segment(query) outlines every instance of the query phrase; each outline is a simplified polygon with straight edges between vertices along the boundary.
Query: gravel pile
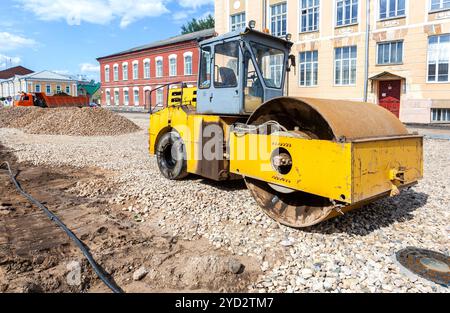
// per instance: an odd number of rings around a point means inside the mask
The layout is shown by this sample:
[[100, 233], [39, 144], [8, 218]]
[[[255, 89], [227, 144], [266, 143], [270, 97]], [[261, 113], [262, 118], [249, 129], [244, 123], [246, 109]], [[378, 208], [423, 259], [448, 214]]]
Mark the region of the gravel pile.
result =
[[0, 127], [16, 128], [23, 129], [24, 133], [33, 134], [56, 135], [83, 136], [112, 136], [130, 133], [138, 131], [140, 128], [128, 119], [122, 116], [108, 110], [99, 108], [71, 108], [43, 109], [35, 107], [16, 107], [0, 109]]
[[244, 255], [256, 259], [264, 274], [248, 287], [249, 291], [264, 292], [449, 292], [446, 288], [416, 277], [407, 275], [400, 270], [393, 258], [396, 251], [409, 246], [414, 246], [449, 254], [450, 196], [450, 141], [425, 140], [425, 178], [419, 185], [397, 197], [376, 202], [365, 208], [305, 230], [295, 230], [280, 226], [264, 215], [251, 197], [249, 192], [240, 182], [219, 184], [196, 177], [177, 182], [168, 181], [160, 175], [154, 158], [148, 156], [148, 138], [145, 131], [113, 138], [103, 137], [25, 136], [18, 130], [0, 129], [3, 144], [14, 151], [19, 160], [41, 165], [96, 166], [115, 171], [117, 176], [87, 184], [79, 184], [71, 191], [88, 196], [101, 195], [102, 191], [113, 186], [116, 195], [110, 201], [121, 206], [123, 211], [130, 211], [130, 218], [137, 215], [150, 225], [157, 225], [162, 229], [186, 240], [209, 239], [213, 249], [225, 249], [236, 255]]

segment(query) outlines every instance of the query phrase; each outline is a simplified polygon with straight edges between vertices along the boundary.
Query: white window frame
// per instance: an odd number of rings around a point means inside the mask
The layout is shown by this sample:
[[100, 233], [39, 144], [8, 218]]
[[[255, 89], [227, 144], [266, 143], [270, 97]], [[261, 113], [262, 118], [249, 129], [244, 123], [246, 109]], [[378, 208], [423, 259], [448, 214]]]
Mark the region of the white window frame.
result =
[[[270, 9], [270, 30], [272, 35], [278, 37], [282, 37], [286, 36], [287, 32], [288, 25], [287, 6], [287, 2], [282, 2], [271, 5], [270, 6], [269, 11]], [[280, 23], [280, 25], [281, 29], [278, 29], [278, 23]], [[285, 28], [283, 30], [283, 21], [284, 23]], [[274, 15], [274, 10], [276, 11]], [[284, 8], [284, 13], [283, 10], [283, 6]], [[275, 28], [274, 30], [274, 26], [275, 24]]]
[[[139, 87], [134, 87], [133, 90], [133, 101], [135, 106], [139, 106], [140, 104], [140, 92]], [[137, 93], [137, 102], [136, 99], [136, 91]]]
[[[157, 57], [155, 60], [155, 76], [159, 78], [164, 76], [164, 70], [163, 57]], [[159, 67], [159, 63], [160, 61], [160, 65]]]
[[132, 64], [133, 76], [133, 80], [138, 80], [139, 78], [139, 62], [140, 61], [136, 60], [135, 61], [134, 60]]
[[[148, 59], [144, 59], [143, 65], [144, 79], [150, 79], [151, 75], [151, 64], [150, 59], [146, 58]], [[147, 65], [148, 67], [148, 72], [147, 69]]]
[[51, 95], [52, 93], [51, 89], [51, 85], [46, 85], [46, 95]]
[[111, 93], [110, 89], [106, 89], [105, 91], [105, 95], [106, 105], [109, 106], [111, 105]]
[[[187, 52], [183, 54], [184, 60], [184, 75], [189, 76], [189, 75], [193, 75], [193, 53], [191, 52]], [[190, 71], [187, 71], [188, 67], [186, 66], [190, 63]], [[190, 60], [190, 62], [186, 62], [188, 57]]]
[[[312, 0], [314, 1], [312, 6], [309, 5], [307, 0], [305, 5], [307, 6], [303, 7], [303, 0], [299, 0], [299, 19], [300, 17], [299, 25], [300, 27], [299, 32], [302, 33], [315, 32], [319, 31], [320, 27], [320, 0]], [[305, 11], [306, 9], [307, 25], [307, 29], [303, 31], [303, 15], [304, 17], [303, 11]], [[314, 16], [316, 12], [317, 14], [317, 24], [314, 23]], [[309, 27], [310, 23], [311, 23], [312, 28]], [[312, 21], [311, 18], [311, 13], [312, 15]]]
[[[177, 65], [177, 55], [175, 54], [173, 54], [169, 56], [169, 75], [170, 77], [174, 77], [178, 75], [177, 70], [178, 70]], [[174, 63], [171, 62], [175, 61], [174, 62]]]
[[110, 66], [108, 65], [107, 64], [104, 68], [105, 82], [110, 82]]
[[122, 80], [124, 81], [128, 81], [129, 77], [128, 78], [129, 74], [128, 76], [129, 69], [128, 66], [128, 62], [124, 62], [123, 64], [122, 62], [122, 77], [123, 75]]
[[71, 89], [70, 85], [67, 85], [65, 91], [69, 96], [71, 93]]
[[62, 86], [61, 85], [57, 85], [56, 90], [56, 92], [57, 94], [61, 92], [62, 90]]
[[119, 66], [118, 64], [114, 64], [113, 69], [113, 80], [117, 82], [118, 80], [119, 82]]
[[129, 89], [125, 88], [123, 90], [123, 102], [124, 106], [129, 106], [130, 101], [128, 100], [130, 100], [129, 95]]
[[[352, 46], [345, 46], [336, 48], [333, 50], [334, 54], [334, 69], [333, 67], [334, 73], [334, 86], [355, 86], [357, 81], [357, 56], [358, 50], [356, 45]], [[343, 65], [344, 61], [348, 61], [348, 83], [344, 83], [344, 67]], [[338, 62], [340, 63], [341, 67], [339, 82], [336, 82], [336, 70]], [[349, 58], [345, 59], [343, 57], [343, 51], [345, 48], [349, 48]], [[336, 59], [336, 49], [341, 49], [341, 56], [340, 60]], [[353, 46], [356, 50], [356, 56], [352, 59], [352, 50]], [[356, 72], [355, 73], [354, 81], [352, 81], [352, 72]], [[355, 63], [354, 67], [355, 71], [352, 71], [353, 65]]]
[[389, 16], [391, 10], [390, 6], [391, 4], [390, 0], [385, 0], [386, 2], [386, 15], [385, 17], [381, 17], [381, 1], [385, 1], [383, 0], [378, 0], [378, 20], [383, 21], [381, 20], [386, 20], [393, 19], [402, 18], [406, 16], [407, 2], [409, 0], [403, 0], [405, 1], [404, 10], [403, 8], [404, 13], [403, 14], [399, 14], [398, 11], [398, 2], [401, 0], [396, 0], [395, 3], [395, 15], [391, 16]]
[[[163, 106], [164, 98], [164, 88], [159, 88], [161, 89], [156, 90], [156, 106], [160, 106], [161, 107]], [[158, 86], [157, 88], [161, 87], [162, 86]]]
[[[429, 0], [429, 10], [431, 13], [440, 11], [449, 10], [450, 8], [450, 1], [446, 0], [439, 0], [439, 8], [432, 8], [433, 4], [432, 5], [433, 0]], [[448, 7], [444, 7], [444, 3], [448, 4], [449, 5]]]
[[[35, 87], [35, 92], [41, 92], [41, 85], [40, 84], [36, 84]], [[40, 90], [37, 90], [38, 89]]]
[[[392, 41], [378, 42], [376, 45], [376, 65], [382, 66], [389, 65], [394, 65], [403, 64], [404, 52], [404, 41], [402, 40], [396, 40]], [[392, 47], [391, 49], [392, 44], [398, 44], [401, 43], [402, 45], [402, 50], [401, 61], [399, 62], [392, 62]], [[390, 53], [389, 62], [385, 63], [379, 63], [380, 50], [380, 46], [382, 46], [386, 45], [388, 44], [390, 45], [389, 52]], [[396, 51], [398, 51], [398, 47], [397, 45]]]
[[[246, 22], [246, 12], [242, 12], [231, 15], [230, 16], [230, 31], [241, 30], [245, 29], [247, 25]], [[237, 21], [236, 21], [238, 18], [239, 16], [239, 20]]]
[[[434, 81], [429, 79], [430, 73], [429, 74], [430, 66], [430, 58], [431, 54], [430, 45], [430, 39], [434, 37], [437, 37], [438, 41], [438, 46], [442, 45], [441, 44], [441, 37], [448, 36], [450, 37], [450, 34], [443, 34], [441, 35], [428, 36], [427, 61], [427, 83], [432, 83], [436, 84], [449, 83], [450, 81], [450, 57], [447, 57], [448, 69], [447, 81], [439, 81], [439, 65], [442, 63], [446, 64], [444, 63], [446, 62], [440, 62], [440, 57], [441, 53], [445, 56], [446, 53], [439, 50], [439, 56], [437, 56], [437, 61], [433, 61], [436, 62], [436, 68], [435, 70], [436, 72]], [[448, 43], [449, 47], [447, 48], [450, 55], [450, 43]]]
[[[336, 10], [335, 15], [336, 23], [336, 27], [343, 27], [358, 24], [359, 20], [359, 0], [349, 0], [350, 2], [350, 9], [349, 13], [350, 15], [348, 18], [349, 22], [347, 24], [346, 22], [347, 18], [346, 13], [347, 12], [346, 7], [347, 7], [345, 2], [348, 0], [336, 0]], [[339, 4], [342, 3], [342, 24], [339, 24], [338, 18], [338, 14]], [[356, 5], [356, 16], [357, 17], [353, 16], [353, 6]]]
[[[313, 50], [309, 51], [303, 51], [299, 52], [299, 86], [303, 88], [314, 87], [318, 86], [318, 75], [319, 69], [318, 50]], [[310, 66], [311, 73], [310, 78], [310, 84], [308, 84], [306, 77], [307, 71], [307, 67], [308, 63]], [[310, 53], [311, 55], [311, 61], [307, 62], [306, 59], [306, 54], [307, 54]], [[305, 60], [303, 63], [301, 60], [301, 56], [303, 52], [305, 55]], [[317, 59], [315, 62], [314, 57], [314, 53], [318, 54], [317, 55]], [[302, 75], [304, 75], [304, 84], [302, 84]], [[314, 75], [315, 71], [315, 68], [317, 68], [317, 75]], [[302, 65], [304, 65], [304, 72], [302, 72]]]
[[114, 92], [114, 104], [115, 106], [119, 106], [120, 104], [120, 91], [119, 89], [115, 89]]

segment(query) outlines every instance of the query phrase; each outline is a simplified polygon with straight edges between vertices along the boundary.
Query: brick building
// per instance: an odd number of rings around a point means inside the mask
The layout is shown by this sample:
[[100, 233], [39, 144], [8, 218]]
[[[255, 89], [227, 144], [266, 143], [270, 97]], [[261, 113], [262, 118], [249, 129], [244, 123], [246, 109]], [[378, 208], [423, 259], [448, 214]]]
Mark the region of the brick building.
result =
[[102, 90], [101, 91], [102, 105], [112, 108], [124, 110], [141, 110], [150, 106], [150, 99], [153, 106], [162, 106], [165, 102], [165, 98], [167, 94], [167, 87], [151, 92], [161, 86], [169, 83], [182, 81], [189, 85], [195, 86], [197, 81], [198, 61], [198, 41], [209, 38], [215, 35], [214, 28], [189, 34], [174, 37], [96, 59], [100, 64]]

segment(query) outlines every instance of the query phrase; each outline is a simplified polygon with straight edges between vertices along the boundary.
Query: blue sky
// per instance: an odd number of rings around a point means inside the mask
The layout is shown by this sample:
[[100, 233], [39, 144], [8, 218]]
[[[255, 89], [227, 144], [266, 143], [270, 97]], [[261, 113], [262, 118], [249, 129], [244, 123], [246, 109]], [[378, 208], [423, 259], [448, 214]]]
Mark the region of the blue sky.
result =
[[1, 0], [0, 8], [0, 69], [5, 69], [5, 59], [12, 60], [12, 65], [22, 65], [35, 71], [48, 70], [59, 72], [65, 74], [83, 74], [90, 78], [98, 79], [98, 68], [97, 57], [106, 55], [179, 34], [181, 25], [193, 17], [198, 18], [214, 12], [213, 0]]

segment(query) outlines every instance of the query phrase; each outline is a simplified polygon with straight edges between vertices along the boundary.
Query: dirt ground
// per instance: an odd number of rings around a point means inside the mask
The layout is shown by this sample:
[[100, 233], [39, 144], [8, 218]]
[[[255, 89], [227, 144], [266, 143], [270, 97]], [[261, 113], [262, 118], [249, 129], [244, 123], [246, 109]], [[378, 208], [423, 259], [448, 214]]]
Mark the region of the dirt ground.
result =
[[[141, 225], [138, 218], [127, 211], [109, 206], [106, 200], [113, 190], [104, 191], [102, 198], [88, 199], [71, 194], [67, 191], [78, 182], [89, 181], [93, 179], [104, 179], [113, 173], [95, 168], [75, 169], [68, 167], [51, 168], [30, 166], [29, 164], [17, 163], [13, 155], [0, 145], [0, 159], [9, 161], [14, 170], [18, 172], [17, 178], [24, 189], [54, 212], [89, 248], [97, 262], [125, 292], [235, 292], [246, 291], [249, 284], [256, 279], [261, 270], [250, 257], [231, 257], [227, 250], [214, 248], [206, 239], [187, 242], [160, 231], [155, 222], [161, 217], [154, 216], [155, 228]], [[28, 203], [16, 190], [4, 171], [0, 170], [0, 292], [109, 292], [108, 288], [99, 280], [81, 253], [60, 228], [51, 222], [44, 212]], [[147, 274], [142, 280], [133, 280], [133, 273], [142, 267], [146, 269]], [[78, 279], [74, 275], [82, 274]]]

